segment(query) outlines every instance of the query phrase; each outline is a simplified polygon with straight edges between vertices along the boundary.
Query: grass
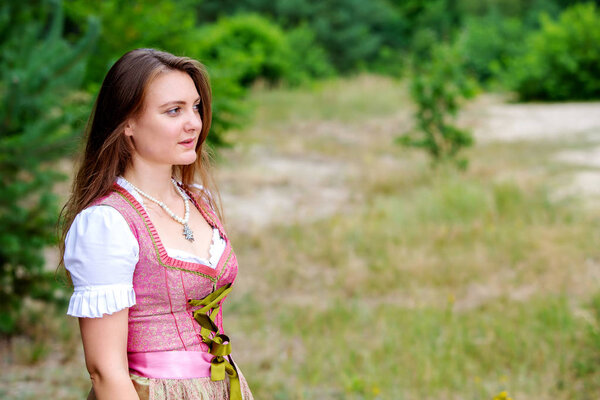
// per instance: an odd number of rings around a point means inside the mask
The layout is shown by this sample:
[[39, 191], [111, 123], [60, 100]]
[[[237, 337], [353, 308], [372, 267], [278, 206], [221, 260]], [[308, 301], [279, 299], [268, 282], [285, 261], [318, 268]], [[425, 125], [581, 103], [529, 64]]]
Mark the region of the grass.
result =
[[[257, 155], [330, 161], [340, 168], [339, 177], [349, 194], [342, 208], [324, 217], [283, 220], [261, 228], [245, 230], [242, 221], [229, 221], [229, 231], [240, 265], [238, 284], [225, 306], [225, 326], [233, 341], [237, 360], [258, 399], [492, 399], [505, 390], [512, 399], [593, 399], [600, 388], [600, 316], [596, 272], [600, 265], [600, 209], [582, 205], [586, 199], [553, 196], [569, 171], [552, 156], [566, 147], [582, 146], [576, 139], [541, 143], [482, 143], [469, 150], [470, 168], [463, 174], [445, 166], [432, 170], [423, 154], [393, 145], [394, 137], [411, 125], [410, 104], [403, 84], [384, 78], [364, 76], [322, 82], [311, 88], [256, 90], [250, 99], [257, 106], [254, 123], [245, 130], [229, 134], [236, 146], [223, 154], [223, 177], [243, 176], [241, 195], [270, 184], [269, 177], [256, 177], [249, 165]], [[72, 379], [72, 386], [84, 393], [87, 383], [82, 377]], [[64, 336], [64, 351], [74, 353], [69, 344], [75, 339]], [[284, 182], [293, 194], [295, 182]], [[314, 192], [327, 188], [314, 186]]]
[[[399, 195], [370, 193], [370, 201], [351, 215], [339, 215], [307, 225], [274, 228], [272, 234], [253, 238], [251, 245], [237, 250], [241, 261], [259, 254], [266, 254], [248, 267], [265, 277], [269, 291], [258, 290], [260, 297], [251, 296], [261, 314], [255, 316], [250, 309], [234, 318], [243, 322], [230, 330], [254, 335], [253, 325], [268, 326], [278, 334], [264, 337], [265, 343], [281, 345], [279, 356], [262, 368], [256, 363], [245, 365], [247, 377], [277, 376], [272, 385], [259, 379], [255, 383], [258, 398], [408, 398], [490, 399], [504, 389], [515, 398], [572, 398], [575, 388], [562, 380], [566, 370], [572, 370], [580, 332], [585, 324], [573, 312], [588, 295], [578, 290], [587, 257], [599, 258], [597, 224], [587, 224], [573, 205], [553, 204], [539, 187], [526, 190], [512, 183], [486, 184], [467, 176], [436, 177]], [[327, 388], [330, 397], [313, 392], [309, 388]], [[279, 388], [277, 381], [287, 383]], [[253, 345], [260, 348], [259, 339]]]
[[398, 110], [398, 105], [402, 105], [412, 108], [403, 82], [371, 75], [363, 75], [350, 79], [338, 78], [314, 83], [311, 87], [292, 90], [287, 89], [261, 90], [255, 91], [251, 101], [257, 108], [254, 116], [256, 127], [288, 127], [291, 123], [296, 123], [300, 121], [310, 122], [341, 121], [355, 123], [370, 119], [384, 117], [395, 114]]
[[[600, 218], [597, 208], [582, 207], [583, 199], [569, 198], [556, 199], [553, 193], [569, 169], [553, 160], [552, 155], [565, 148], [581, 146], [570, 141], [485, 143], [468, 151], [471, 167], [465, 174], [443, 167], [432, 171], [422, 155], [390, 145], [394, 135], [403, 131], [403, 126], [389, 127], [371, 141], [354, 140], [375, 120], [397, 122], [411, 109], [396, 82], [374, 85], [373, 95], [363, 97], [396, 101], [396, 108], [380, 107], [372, 115], [352, 106], [352, 96], [364, 90], [364, 79], [322, 86], [331, 92], [308, 103], [310, 92], [260, 92], [255, 96], [260, 106], [252, 140], [264, 140], [277, 132], [288, 135], [274, 139], [283, 153], [321, 153], [339, 161], [353, 161], [361, 172], [348, 181], [352, 192], [349, 209], [313, 222], [275, 225], [263, 231], [234, 236], [242, 274], [250, 275], [238, 298], [235, 294], [227, 325], [232, 332], [244, 332], [239, 346], [253, 348], [252, 356], [241, 363], [258, 399], [491, 399], [505, 390], [512, 399], [593, 399], [597, 367], [580, 354], [599, 351], [589, 331], [590, 320], [580, 316], [597, 290], [590, 273], [590, 260], [599, 260]], [[318, 146], [334, 146], [333, 133], [328, 144], [315, 132], [301, 132], [294, 127], [306, 117], [316, 126], [323, 123], [330, 134], [338, 128], [335, 123], [351, 123], [343, 135], [351, 145], [335, 151]], [[299, 103], [311, 113], [290, 109]], [[302, 145], [287, 146], [301, 135]], [[237, 136], [240, 148], [246, 146], [245, 137]], [[253, 307], [240, 310], [248, 301]]]

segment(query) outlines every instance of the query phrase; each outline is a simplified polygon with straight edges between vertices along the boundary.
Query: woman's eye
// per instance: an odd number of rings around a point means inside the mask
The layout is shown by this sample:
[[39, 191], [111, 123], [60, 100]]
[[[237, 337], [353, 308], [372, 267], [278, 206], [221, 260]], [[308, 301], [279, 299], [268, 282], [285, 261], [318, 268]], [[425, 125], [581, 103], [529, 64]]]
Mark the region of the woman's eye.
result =
[[181, 107], [177, 107], [167, 110], [167, 114], [171, 115], [175, 115], [179, 112], [180, 108]]
[[199, 103], [197, 104], [196, 104], [193, 106], [194, 110], [198, 111], [198, 113], [201, 109], [201, 104]]

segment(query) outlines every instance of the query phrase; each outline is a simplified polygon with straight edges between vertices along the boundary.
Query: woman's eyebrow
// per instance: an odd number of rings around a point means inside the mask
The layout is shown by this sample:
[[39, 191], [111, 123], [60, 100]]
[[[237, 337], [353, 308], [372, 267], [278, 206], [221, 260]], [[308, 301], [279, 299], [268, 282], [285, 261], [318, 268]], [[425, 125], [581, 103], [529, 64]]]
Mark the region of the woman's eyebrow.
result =
[[[182, 100], [172, 100], [174, 101], [169, 101], [159, 106], [161, 108], [166, 106], [175, 105], [181, 105], [186, 104], [186, 101]], [[199, 96], [193, 103], [199, 102], [201, 100]]]

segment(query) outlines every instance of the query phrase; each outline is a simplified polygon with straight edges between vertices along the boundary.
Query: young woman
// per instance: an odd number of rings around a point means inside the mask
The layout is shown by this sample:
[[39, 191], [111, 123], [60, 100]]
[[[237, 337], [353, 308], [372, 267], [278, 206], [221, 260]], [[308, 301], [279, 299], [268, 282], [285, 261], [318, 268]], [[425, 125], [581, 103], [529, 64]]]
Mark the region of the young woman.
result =
[[88, 124], [85, 152], [73, 183], [72, 194], [63, 211], [62, 259], [75, 287], [67, 314], [79, 318], [86, 363], [93, 384], [89, 399], [253, 399], [247, 383], [231, 357], [229, 338], [224, 334], [221, 307], [237, 275], [237, 261], [222, 225], [214, 186], [208, 170], [208, 159], [204, 145], [211, 123], [211, 94], [207, 76], [201, 64], [194, 60], [151, 49], [137, 49], [122, 55], [105, 77]]

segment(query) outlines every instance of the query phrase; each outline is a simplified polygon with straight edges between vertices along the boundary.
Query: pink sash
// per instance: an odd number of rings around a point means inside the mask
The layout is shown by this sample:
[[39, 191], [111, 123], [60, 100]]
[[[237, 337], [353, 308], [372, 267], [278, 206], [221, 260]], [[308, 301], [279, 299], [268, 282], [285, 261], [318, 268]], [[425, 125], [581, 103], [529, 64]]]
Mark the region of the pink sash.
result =
[[195, 351], [160, 351], [153, 352], [128, 353], [129, 370], [133, 374], [149, 378], [170, 379], [189, 379], [207, 377], [211, 377], [211, 361], [214, 356], [207, 352]]

